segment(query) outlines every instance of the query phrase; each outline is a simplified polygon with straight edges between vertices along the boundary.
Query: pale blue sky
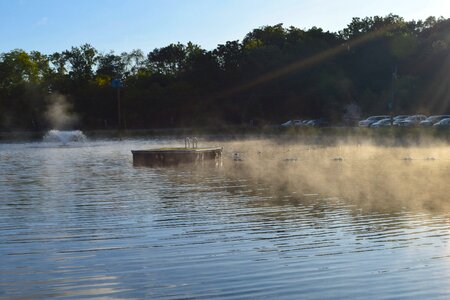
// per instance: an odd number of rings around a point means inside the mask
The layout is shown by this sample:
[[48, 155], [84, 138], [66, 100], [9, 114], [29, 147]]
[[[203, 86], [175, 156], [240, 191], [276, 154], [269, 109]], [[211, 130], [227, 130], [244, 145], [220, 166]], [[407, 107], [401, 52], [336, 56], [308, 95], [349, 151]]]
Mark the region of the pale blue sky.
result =
[[0, 0], [0, 52], [6, 52], [18, 47], [28, 51], [37, 50], [47, 54], [83, 44], [89, 43], [99, 50], [105, 52], [112, 50], [119, 52], [140, 49], [146, 53], [157, 47], [162, 47], [174, 42], [184, 43], [191, 41], [209, 50], [215, 48], [217, 44], [236, 39], [242, 40], [245, 34], [257, 27], [282, 23], [286, 26], [293, 26], [305, 29], [315, 25], [331, 31], [337, 31], [343, 28], [350, 22], [352, 17], [361, 17], [377, 15], [398, 14], [407, 20], [416, 19], [424, 19], [430, 15], [450, 17], [450, 0], [379, 0], [373, 1], [339, 0], [206, 0], [19, 0]]

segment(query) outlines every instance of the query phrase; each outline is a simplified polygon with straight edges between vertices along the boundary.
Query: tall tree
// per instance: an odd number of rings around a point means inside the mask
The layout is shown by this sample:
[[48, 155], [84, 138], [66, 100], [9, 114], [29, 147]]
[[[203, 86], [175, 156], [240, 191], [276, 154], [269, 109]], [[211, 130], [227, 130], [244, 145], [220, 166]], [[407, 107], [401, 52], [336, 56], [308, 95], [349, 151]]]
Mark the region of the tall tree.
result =
[[72, 47], [71, 50], [64, 51], [63, 54], [65, 58], [69, 64], [69, 75], [73, 80], [78, 82], [91, 80], [94, 75], [93, 70], [98, 59], [97, 55], [98, 51], [89, 44], [85, 44], [79, 47]]

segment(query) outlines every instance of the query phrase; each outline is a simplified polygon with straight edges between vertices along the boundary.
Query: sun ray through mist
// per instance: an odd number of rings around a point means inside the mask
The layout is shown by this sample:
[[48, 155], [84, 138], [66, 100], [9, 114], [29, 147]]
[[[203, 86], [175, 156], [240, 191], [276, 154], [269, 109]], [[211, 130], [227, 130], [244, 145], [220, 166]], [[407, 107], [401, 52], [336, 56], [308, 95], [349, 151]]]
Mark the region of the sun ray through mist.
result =
[[240, 85], [233, 87], [214, 96], [214, 98], [228, 97], [232, 95], [240, 93], [252, 88], [269, 82], [290, 74], [319, 64], [331, 58], [347, 52], [351, 48], [356, 47], [380, 37], [385, 33], [397, 27], [399, 25], [394, 23], [360, 36], [356, 38], [349, 40], [344, 43], [306, 58], [298, 60], [290, 64], [272, 71], [268, 72], [257, 77]]
[[429, 98], [428, 102], [430, 111], [437, 113], [446, 112], [450, 107], [450, 52], [443, 62], [441, 67], [438, 73], [434, 77], [434, 79], [431, 83], [426, 89], [426, 94], [423, 96]]

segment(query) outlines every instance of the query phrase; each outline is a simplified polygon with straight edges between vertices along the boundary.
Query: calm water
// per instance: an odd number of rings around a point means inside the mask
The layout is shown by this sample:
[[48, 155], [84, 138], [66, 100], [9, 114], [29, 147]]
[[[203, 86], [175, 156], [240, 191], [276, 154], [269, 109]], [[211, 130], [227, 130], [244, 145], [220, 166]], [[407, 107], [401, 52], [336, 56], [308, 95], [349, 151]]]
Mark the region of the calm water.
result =
[[99, 141], [62, 147], [57, 144], [41, 143], [0, 144], [0, 299], [71, 299], [75, 298], [142, 299], [209, 299], [213, 298], [236, 299], [347, 299], [450, 298], [450, 213], [444, 209], [435, 211], [400, 209], [388, 211], [362, 209], [357, 203], [318, 190], [307, 193], [286, 191], [274, 193], [269, 183], [259, 181], [229, 170], [240, 168], [226, 154], [223, 167], [212, 166], [156, 169], [132, 166], [131, 149], [139, 149], [158, 144], [162, 141], [129, 140], [120, 142]]

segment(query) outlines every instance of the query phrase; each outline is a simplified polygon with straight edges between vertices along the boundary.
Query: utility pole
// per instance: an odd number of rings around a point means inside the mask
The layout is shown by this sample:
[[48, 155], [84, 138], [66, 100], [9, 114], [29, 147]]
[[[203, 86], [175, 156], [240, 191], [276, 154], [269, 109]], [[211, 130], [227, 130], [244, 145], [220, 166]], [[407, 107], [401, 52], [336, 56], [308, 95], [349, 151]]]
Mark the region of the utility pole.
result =
[[393, 120], [395, 109], [396, 104], [395, 101], [395, 82], [397, 78], [397, 66], [395, 65], [393, 69], [392, 76], [392, 80], [391, 95], [391, 99], [389, 103], [390, 109], [391, 121], [391, 125], [393, 125]]
[[117, 87], [117, 103], [118, 109], [117, 107], [118, 115], [118, 127], [120, 131], [121, 128], [121, 112], [120, 95], [120, 87]]
[[121, 111], [120, 92], [120, 88], [123, 86], [121, 81], [119, 80], [121, 79], [113, 79], [111, 82], [111, 86], [114, 88], [116, 88], [117, 94], [117, 104], [118, 122], [118, 129], [120, 132], [121, 126]]

